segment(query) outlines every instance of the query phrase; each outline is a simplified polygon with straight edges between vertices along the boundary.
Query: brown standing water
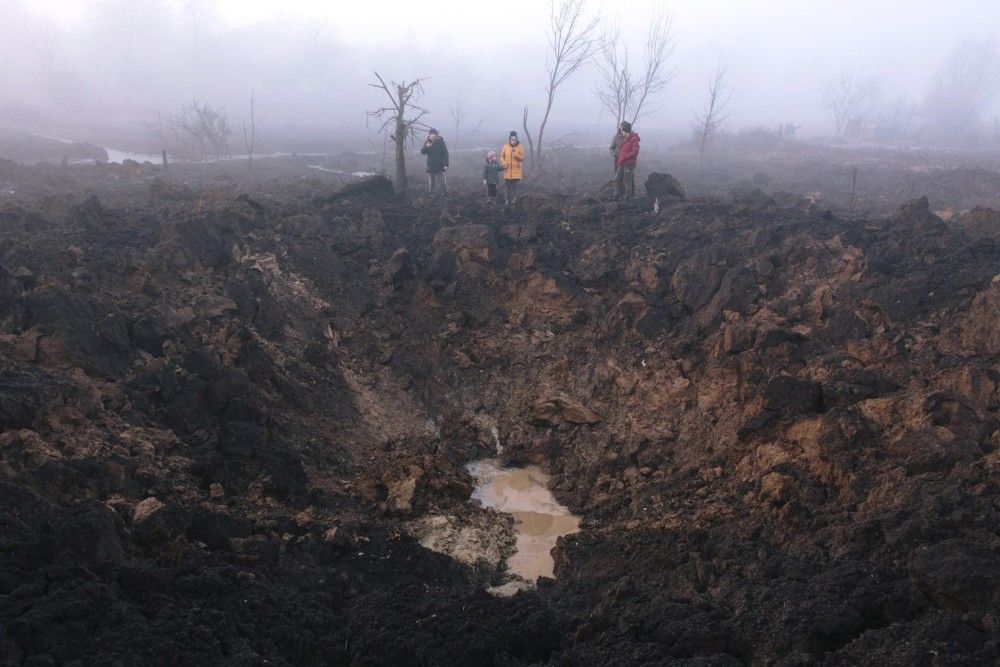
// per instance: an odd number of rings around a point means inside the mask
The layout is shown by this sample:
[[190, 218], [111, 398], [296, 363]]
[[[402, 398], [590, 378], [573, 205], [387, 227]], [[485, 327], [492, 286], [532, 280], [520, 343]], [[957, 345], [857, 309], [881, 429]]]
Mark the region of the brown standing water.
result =
[[[494, 460], [481, 460], [466, 466], [477, 484], [471, 498], [483, 506], [509, 513], [515, 518], [517, 525], [516, 551], [507, 561], [508, 572], [522, 580], [533, 583], [540, 576], [553, 577], [554, 560], [550, 552], [559, 537], [579, 531], [580, 518], [571, 514], [567, 508], [557, 502], [548, 487], [548, 477], [537, 465], [520, 468], [503, 468]], [[496, 592], [511, 593], [518, 589], [517, 584], [498, 588]]]

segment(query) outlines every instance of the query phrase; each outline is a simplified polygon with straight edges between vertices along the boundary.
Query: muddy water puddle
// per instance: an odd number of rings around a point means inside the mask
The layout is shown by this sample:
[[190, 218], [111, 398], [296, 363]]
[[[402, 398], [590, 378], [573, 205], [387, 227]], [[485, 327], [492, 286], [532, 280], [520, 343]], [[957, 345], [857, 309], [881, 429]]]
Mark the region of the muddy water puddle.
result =
[[499, 594], [511, 594], [524, 587], [527, 582], [533, 582], [540, 576], [553, 577], [554, 560], [550, 552], [559, 537], [579, 531], [580, 518], [571, 514], [567, 508], [557, 502], [548, 487], [548, 477], [537, 465], [520, 468], [504, 468], [496, 460], [483, 460], [466, 465], [475, 482], [472, 500], [483, 506], [511, 514], [516, 522], [516, 551], [507, 559], [507, 569], [517, 580], [490, 590]]

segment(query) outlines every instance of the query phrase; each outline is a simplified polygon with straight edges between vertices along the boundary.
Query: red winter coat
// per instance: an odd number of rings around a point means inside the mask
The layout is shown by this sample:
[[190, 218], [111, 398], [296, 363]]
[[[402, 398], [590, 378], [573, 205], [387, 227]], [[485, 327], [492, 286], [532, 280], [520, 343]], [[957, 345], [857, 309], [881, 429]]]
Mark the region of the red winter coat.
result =
[[640, 147], [640, 139], [639, 134], [632, 132], [621, 147], [616, 165], [619, 167], [632, 167], [636, 166]]

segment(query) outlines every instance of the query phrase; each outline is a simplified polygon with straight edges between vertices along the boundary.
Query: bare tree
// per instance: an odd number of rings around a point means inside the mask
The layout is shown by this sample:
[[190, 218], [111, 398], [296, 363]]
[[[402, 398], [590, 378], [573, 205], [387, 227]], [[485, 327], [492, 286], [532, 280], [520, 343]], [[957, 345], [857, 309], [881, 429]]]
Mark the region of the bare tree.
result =
[[523, 119], [529, 140], [529, 150], [533, 165], [539, 168], [543, 167], [542, 156], [544, 141], [544, 134], [555, 99], [558, 88], [582, 67], [591, 60], [599, 46], [600, 41], [596, 34], [599, 23], [598, 15], [587, 19], [585, 0], [550, 0], [551, 4], [548, 39], [549, 51], [547, 58], [548, 81], [546, 87], [547, 101], [537, 135], [537, 145], [532, 141], [527, 129], [527, 108], [525, 108]]
[[705, 106], [701, 112], [696, 112], [693, 121], [692, 126], [698, 141], [700, 158], [703, 162], [706, 147], [710, 139], [719, 132], [731, 113], [729, 109], [732, 93], [727, 88], [726, 80], [727, 68], [720, 63], [710, 77]]
[[673, 20], [669, 13], [661, 12], [654, 18], [649, 27], [643, 63], [643, 75], [638, 78], [637, 89], [632, 117], [633, 124], [656, 109], [647, 109], [646, 104], [660, 94], [677, 75], [677, 70], [668, 65], [674, 51]]
[[425, 78], [420, 78], [409, 82], [405, 81], [398, 83], [392, 80], [389, 84], [375, 71], [376, 83], [371, 83], [370, 86], [383, 91], [388, 99], [388, 105], [366, 113], [367, 118], [374, 118], [382, 122], [378, 131], [383, 132], [388, 128], [393, 128], [390, 136], [395, 148], [396, 187], [403, 192], [407, 187], [407, 179], [405, 167], [405, 148], [407, 140], [414, 141], [416, 130], [425, 126], [420, 121], [429, 111], [414, 104], [423, 94], [422, 84]]
[[924, 112], [930, 125], [929, 130], [944, 140], [974, 139], [980, 128], [984, 114], [1000, 93], [1000, 52], [993, 40], [971, 40], [959, 44], [951, 54], [936, 78], [926, 100]]
[[858, 114], [871, 99], [877, 90], [877, 81], [859, 69], [846, 69], [828, 82], [824, 89], [822, 100], [823, 107], [833, 114], [835, 123], [836, 137], [842, 137], [849, 121], [855, 118]]
[[627, 45], [623, 43], [619, 27], [615, 25], [605, 31], [601, 39], [597, 61], [598, 81], [595, 93], [603, 109], [615, 117], [616, 126], [626, 119], [633, 102], [635, 87], [630, 70], [629, 61], [630, 54]]
[[229, 155], [229, 139], [232, 133], [227, 117], [222, 109], [215, 109], [207, 104], [201, 105], [194, 99], [191, 105], [184, 107], [179, 115], [171, 117], [168, 124], [176, 137], [187, 140], [197, 149], [198, 157], [203, 161], [214, 155], [216, 160]]
[[259, 145], [259, 139], [256, 130], [256, 102], [255, 91], [252, 87], [249, 100], [249, 118], [244, 120], [243, 125], [243, 131], [244, 143], [248, 158], [248, 169], [252, 169], [255, 155]]
[[674, 47], [672, 18], [667, 12], [660, 12], [649, 25], [642, 63], [642, 70], [632, 72], [630, 52], [617, 27], [609, 29], [602, 37], [598, 58], [599, 82], [595, 92], [604, 109], [616, 117], [617, 124], [626, 119], [633, 124], [656, 110], [646, 105], [656, 98], [677, 75], [677, 71], [669, 66]]
[[[460, 89], [454, 102], [449, 104], [449, 112], [454, 123], [454, 133], [451, 143], [453, 149], [457, 149], [459, 144], [459, 134], [467, 115], [468, 111], [461, 91]], [[473, 129], [473, 132], [477, 132], [485, 121], [482, 117]]]

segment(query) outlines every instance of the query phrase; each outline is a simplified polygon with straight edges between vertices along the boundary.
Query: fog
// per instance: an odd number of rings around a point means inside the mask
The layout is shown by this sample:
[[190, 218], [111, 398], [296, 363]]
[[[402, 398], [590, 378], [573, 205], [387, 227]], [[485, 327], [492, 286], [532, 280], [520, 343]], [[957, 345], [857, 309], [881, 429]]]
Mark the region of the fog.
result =
[[[365, 112], [383, 103], [378, 91], [370, 86], [375, 70], [396, 81], [423, 78], [425, 121], [451, 138], [457, 131], [448, 107], [461, 97], [468, 112], [458, 132], [464, 144], [493, 143], [521, 125], [521, 108], [528, 106], [537, 125], [545, 100], [549, 3], [536, 0], [478, 3], [447, 1], [358, 3], [250, 0], [0, 0], [0, 126], [74, 139], [156, 150], [166, 124], [194, 100], [222, 111], [236, 128], [248, 117], [250, 92], [255, 93], [257, 122], [273, 148], [294, 150], [321, 141], [356, 149], [383, 145]], [[1000, 141], [1000, 50], [992, 38], [1000, 16], [1000, 5], [992, 0], [839, 2], [830, 0], [770, 0], [750, 3], [715, 0], [591, 2], [587, 12], [601, 15], [600, 28], [617, 24], [637, 66], [651, 19], [663, 10], [672, 17], [673, 52], [668, 65], [677, 75], [649, 105], [655, 112], [643, 118], [636, 129], [671, 143], [687, 138], [695, 112], [703, 105], [710, 74], [722, 64], [731, 101], [725, 128], [729, 133], [793, 123], [799, 137], [834, 137], [838, 128], [824, 98], [831, 82], [847, 73], [872, 85], [849, 114], [846, 133], [918, 144], [984, 146]], [[594, 96], [599, 72], [588, 63], [557, 91], [546, 139], [583, 144], [602, 139], [616, 124]]]

